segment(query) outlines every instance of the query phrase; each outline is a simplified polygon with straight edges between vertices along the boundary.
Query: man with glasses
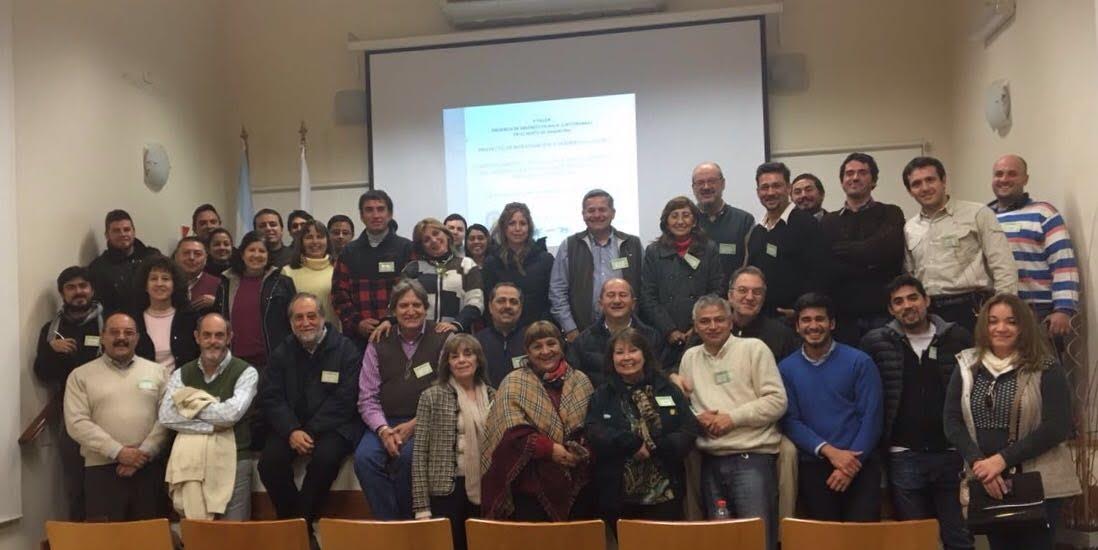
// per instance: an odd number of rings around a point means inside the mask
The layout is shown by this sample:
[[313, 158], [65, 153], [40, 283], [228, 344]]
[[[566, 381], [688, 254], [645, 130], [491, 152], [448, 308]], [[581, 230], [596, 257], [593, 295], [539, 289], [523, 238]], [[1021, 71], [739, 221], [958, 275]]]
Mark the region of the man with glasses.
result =
[[698, 222], [708, 237], [717, 244], [723, 272], [722, 287], [726, 287], [730, 274], [743, 264], [746, 253], [746, 240], [755, 222], [754, 217], [747, 212], [724, 202], [723, 195], [725, 180], [720, 166], [714, 162], [704, 162], [694, 168], [692, 174], [692, 188], [698, 207], [704, 214]]
[[728, 292], [728, 300], [732, 309], [732, 335], [743, 338], [757, 338], [763, 340], [778, 362], [796, 350], [799, 344], [796, 334], [788, 325], [776, 319], [761, 314], [767, 291], [765, 275], [757, 267], [746, 266], [735, 271], [732, 275]]

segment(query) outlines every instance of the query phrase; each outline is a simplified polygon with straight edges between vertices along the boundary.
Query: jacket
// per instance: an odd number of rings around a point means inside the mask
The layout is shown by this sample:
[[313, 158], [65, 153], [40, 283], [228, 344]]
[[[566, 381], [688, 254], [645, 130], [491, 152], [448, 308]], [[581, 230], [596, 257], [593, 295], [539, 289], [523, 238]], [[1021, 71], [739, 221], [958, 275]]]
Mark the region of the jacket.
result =
[[[563, 294], [550, 294], [554, 309], [558, 311], [566, 307], [564, 314], [558, 313], [557, 317], [564, 330], [569, 330], [566, 320], [562, 320], [562, 316], [572, 319], [577, 330], [582, 331], [594, 323], [599, 313], [593, 309], [594, 298], [601, 290], [594, 287], [594, 259], [587, 241], [588, 232], [584, 230], [567, 238], [557, 252], [556, 262], [560, 264], [558, 271], [566, 265], [567, 271], [550, 279], [554, 289], [562, 287]], [[619, 241], [617, 258], [626, 260], [627, 266], [619, 270], [621, 277], [631, 284], [634, 294], [640, 289], [643, 254], [643, 248], [638, 237], [613, 229], [613, 237]], [[565, 305], [558, 302], [566, 301]]]
[[437, 322], [449, 322], [457, 324], [461, 331], [468, 332], [476, 320], [483, 316], [485, 305], [481, 268], [470, 258], [452, 254], [443, 260], [414, 259], [405, 266], [401, 273], [402, 277], [415, 280], [422, 284], [428, 295], [428, 319]]
[[548, 296], [553, 257], [545, 248], [545, 238], [532, 243], [530, 251], [523, 260], [523, 269], [524, 273], [520, 273], [516, 266], [504, 263], [497, 248], [486, 255], [482, 269], [485, 294], [489, 294], [498, 282], [513, 282], [522, 292], [523, 310], [518, 325], [527, 326], [536, 321], [543, 320], [552, 321]]
[[[260, 298], [262, 307], [260, 316], [265, 343], [267, 358], [271, 356], [275, 347], [282, 343], [291, 332], [288, 311], [289, 304], [296, 292], [293, 281], [282, 274], [279, 269], [273, 267], [268, 269], [263, 279]], [[220, 313], [227, 319], [231, 321], [232, 306], [235, 300], [235, 295], [240, 283], [240, 275], [231, 270], [227, 270], [223, 274], [216, 301], [221, 307]]]
[[334, 263], [331, 293], [332, 304], [341, 322], [343, 334], [354, 340], [360, 349], [365, 349], [367, 342], [358, 332], [358, 325], [363, 319], [370, 318], [384, 320], [388, 315], [389, 292], [397, 281], [401, 270], [409, 261], [412, 255], [412, 242], [397, 235], [392, 227], [377, 247], [370, 246], [368, 233], [364, 231], [353, 241], [347, 244]]
[[898, 206], [873, 201], [856, 211], [845, 208], [824, 215], [819, 225], [831, 244], [834, 284], [832, 294], [840, 314], [854, 317], [870, 314], [886, 314], [888, 299], [887, 284], [894, 278], [902, 273], [905, 247], [904, 232], [905, 217]]
[[[176, 368], [182, 367], [186, 363], [198, 358], [200, 351], [194, 335], [199, 314], [188, 307], [176, 311], [172, 319], [170, 334], [170, 345]], [[135, 351], [136, 355], [155, 362], [156, 356], [154, 343], [148, 333], [143, 312], [136, 312], [130, 315], [134, 318], [139, 334], [139, 338]]]
[[139, 238], [133, 240], [133, 251], [129, 256], [109, 247], [88, 265], [96, 298], [104, 307], [106, 314], [118, 311], [131, 311], [137, 307], [133, 277], [139, 264], [148, 257], [161, 254], [158, 249], [145, 245]]
[[300, 429], [314, 437], [333, 431], [339, 434], [353, 446], [357, 444], [365, 429], [356, 407], [361, 357], [356, 345], [337, 331], [333, 326], [327, 324], [327, 332], [314, 353], [309, 355], [294, 335], [288, 335], [269, 357], [265, 375], [261, 378], [258, 399], [267, 424], [276, 437], [286, 439], [295, 430]]
[[675, 250], [658, 242], [649, 244], [645, 252], [640, 299], [640, 311], [643, 319], [665, 337], [675, 330], [688, 330], [692, 325], [692, 309], [696, 299], [708, 294], [725, 295], [721, 288], [722, 270], [716, 245], [711, 242], [691, 244], [690, 253], [699, 259], [700, 263], [696, 269], [692, 269], [683, 258], [679, 257]]
[[[604, 322], [604, 317], [600, 316], [592, 325], [587, 328], [567, 347], [567, 361], [574, 368], [585, 373], [596, 388], [602, 385], [605, 377], [605, 363], [608, 352], [607, 345], [612, 335]], [[644, 335], [651, 345], [654, 357], [658, 359], [662, 357], [664, 339], [652, 328], [642, 322], [634, 315], [631, 327]]]
[[[33, 368], [35, 375], [49, 390], [56, 411], [60, 412], [62, 394], [69, 374], [77, 367], [93, 360], [101, 354], [99, 340], [103, 318], [101, 306], [95, 303], [94, 308], [84, 319], [76, 321], [70, 320], [60, 311], [54, 319], [44, 324], [39, 334]], [[58, 336], [51, 334], [55, 330], [64, 337], [75, 339], [78, 351], [70, 355], [55, 352], [49, 343]]]
[[524, 341], [525, 326], [518, 326], [506, 335], [498, 331], [495, 326], [490, 323], [487, 327], [477, 332], [475, 336], [480, 343], [486, 356], [489, 384], [494, 388], [498, 387], [505, 376], [518, 366], [513, 359], [525, 356]]

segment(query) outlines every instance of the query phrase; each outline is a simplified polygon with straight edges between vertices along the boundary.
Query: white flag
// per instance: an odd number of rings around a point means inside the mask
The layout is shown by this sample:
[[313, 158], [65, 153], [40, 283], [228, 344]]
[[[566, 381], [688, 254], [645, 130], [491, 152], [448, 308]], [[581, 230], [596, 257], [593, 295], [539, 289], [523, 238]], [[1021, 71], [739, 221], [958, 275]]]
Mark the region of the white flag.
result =
[[300, 186], [299, 190], [300, 198], [300, 209], [306, 212], [310, 212], [311, 182], [306, 157], [306, 148], [303, 142], [300, 149]]
[[250, 185], [250, 177], [248, 153], [246, 142], [242, 138], [242, 151], [238, 179], [238, 185], [236, 223], [237, 240], [238, 242], [245, 234], [253, 229], [253, 222], [254, 210], [252, 200], [252, 195]]

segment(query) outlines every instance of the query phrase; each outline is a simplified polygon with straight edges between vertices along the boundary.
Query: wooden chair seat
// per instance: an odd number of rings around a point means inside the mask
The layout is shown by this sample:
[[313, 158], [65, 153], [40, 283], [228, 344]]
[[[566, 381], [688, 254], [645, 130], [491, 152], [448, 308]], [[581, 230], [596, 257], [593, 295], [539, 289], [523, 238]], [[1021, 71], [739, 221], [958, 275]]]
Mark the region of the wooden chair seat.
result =
[[451, 529], [449, 520], [444, 518], [415, 521], [364, 521], [333, 519], [320, 519], [317, 528], [320, 542], [324, 550], [362, 550], [364, 541], [368, 541], [371, 547], [387, 550], [452, 550]]
[[765, 550], [766, 546], [766, 532], [764, 520], [757, 518], [708, 522], [667, 522], [632, 520], [619, 520], [617, 526], [618, 544], [619, 550], [666, 550], [670, 548]]
[[868, 523], [853, 523], [831, 522], [786, 518], [781, 521], [781, 538], [783, 550], [843, 550], [856, 548], [860, 550], [922, 550], [938, 548], [939, 538], [938, 522], [932, 519], [912, 521]]
[[47, 539], [51, 550], [173, 550], [172, 539], [168, 519], [157, 519], [131, 522], [93, 523], [50, 521], [46, 522]]
[[187, 550], [238, 550], [246, 548], [254, 548], [266, 550], [310, 550], [306, 521], [299, 519], [273, 521], [248, 521], [244, 522], [228, 521], [184, 520], [180, 522], [183, 543]]
[[466, 521], [466, 532], [469, 550], [606, 550], [605, 524], [600, 520], [554, 523], [526, 523], [471, 519]]

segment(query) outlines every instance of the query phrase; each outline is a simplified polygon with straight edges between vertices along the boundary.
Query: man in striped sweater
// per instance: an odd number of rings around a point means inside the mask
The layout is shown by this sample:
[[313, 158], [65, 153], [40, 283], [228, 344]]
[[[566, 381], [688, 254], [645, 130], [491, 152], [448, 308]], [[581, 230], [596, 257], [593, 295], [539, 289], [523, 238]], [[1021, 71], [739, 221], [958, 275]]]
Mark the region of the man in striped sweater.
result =
[[992, 191], [997, 199], [988, 205], [995, 213], [1009, 241], [1019, 273], [1019, 296], [1031, 306], [1040, 319], [1044, 320], [1052, 337], [1057, 338], [1065, 336], [1070, 330], [1071, 317], [1078, 311], [1079, 289], [1079, 275], [1075, 256], [1069, 234], [1063, 219], [1055, 207], [1048, 203], [1031, 199], [1024, 190], [1029, 178], [1026, 161], [1018, 155], [1004, 155], [993, 164]]

